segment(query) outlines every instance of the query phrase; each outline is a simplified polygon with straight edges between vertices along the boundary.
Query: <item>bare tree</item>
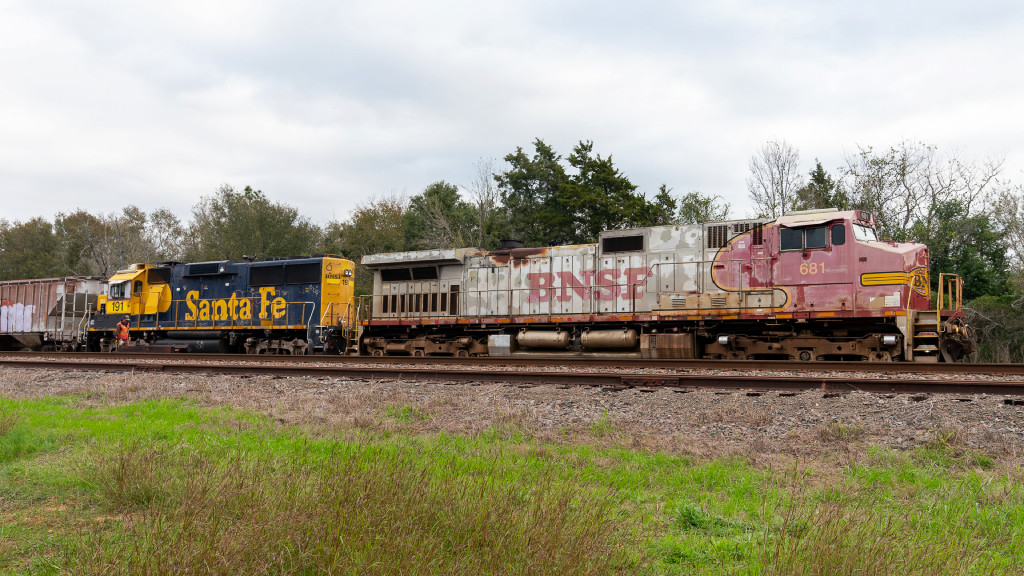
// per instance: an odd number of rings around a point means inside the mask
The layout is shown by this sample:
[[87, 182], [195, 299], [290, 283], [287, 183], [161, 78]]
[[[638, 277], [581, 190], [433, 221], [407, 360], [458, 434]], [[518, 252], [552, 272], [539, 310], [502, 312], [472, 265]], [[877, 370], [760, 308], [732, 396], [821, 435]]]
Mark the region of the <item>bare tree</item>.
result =
[[1008, 256], [1016, 273], [1024, 272], [1024, 229], [1024, 184], [1015, 186], [1005, 185], [994, 194], [990, 212], [993, 219], [1005, 235], [1006, 243], [1009, 247]]
[[495, 183], [494, 158], [480, 158], [474, 165], [476, 171], [473, 179], [467, 188], [468, 194], [476, 209], [477, 222], [476, 227], [476, 246], [484, 247], [486, 231], [494, 213], [499, 204], [499, 193]]
[[759, 152], [750, 159], [750, 175], [747, 180], [747, 186], [750, 197], [754, 204], [758, 217], [769, 218], [776, 218], [791, 210], [796, 196], [796, 191], [803, 185], [801, 173], [799, 169], [799, 152], [784, 140], [780, 141], [771, 141], [764, 144]]
[[914, 224], [929, 230], [936, 226], [936, 210], [946, 202], [957, 202], [966, 216], [974, 216], [984, 209], [1003, 166], [1003, 159], [992, 159], [980, 162], [974, 162], [963, 159], [957, 153], [940, 154], [935, 146], [905, 141], [883, 153], [875, 153], [871, 147], [859, 148], [858, 153], [846, 159], [847, 166], [843, 184], [850, 192], [853, 205], [873, 212], [883, 236], [898, 240], [909, 240]]

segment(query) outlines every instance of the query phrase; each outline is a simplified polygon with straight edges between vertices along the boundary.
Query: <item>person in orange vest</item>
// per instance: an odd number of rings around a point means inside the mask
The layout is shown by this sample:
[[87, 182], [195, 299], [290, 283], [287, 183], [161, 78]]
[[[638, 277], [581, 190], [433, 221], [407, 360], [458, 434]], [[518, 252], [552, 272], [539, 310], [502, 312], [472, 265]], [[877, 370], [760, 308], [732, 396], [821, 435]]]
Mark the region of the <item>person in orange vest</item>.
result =
[[119, 323], [115, 325], [115, 330], [116, 342], [118, 347], [130, 345], [130, 334], [129, 330], [130, 324], [130, 316], [125, 315]]

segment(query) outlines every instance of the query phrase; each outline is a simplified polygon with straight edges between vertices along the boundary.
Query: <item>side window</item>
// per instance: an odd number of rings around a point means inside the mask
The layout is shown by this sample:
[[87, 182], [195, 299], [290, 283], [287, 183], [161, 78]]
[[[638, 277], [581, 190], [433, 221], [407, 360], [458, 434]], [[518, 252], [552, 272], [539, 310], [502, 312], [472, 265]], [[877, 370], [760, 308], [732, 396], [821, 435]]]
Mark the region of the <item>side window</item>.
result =
[[820, 248], [825, 248], [827, 244], [827, 228], [823, 226], [819, 227], [812, 227], [804, 229], [805, 237], [804, 247], [809, 249]]
[[837, 246], [845, 244], [845, 225], [841, 223], [834, 225], [831, 229], [831, 243], [833, 246]]
[[803, 232], [801, 229], [785, 228], [781, 228], [781, 250], [798, 250], [803, 248]]
[[128, 288], [129, 282], [120, 282], [122, 283], [111, 284], [109, 287], [109, 297], [112, 299], [124, 299], [128, 297]]
[[141, 294], [143, 285], [142, 281], [138, 280], [136, 280], [135, 282], [134, 280], [133, 293], [134, 295], [138, 295]]

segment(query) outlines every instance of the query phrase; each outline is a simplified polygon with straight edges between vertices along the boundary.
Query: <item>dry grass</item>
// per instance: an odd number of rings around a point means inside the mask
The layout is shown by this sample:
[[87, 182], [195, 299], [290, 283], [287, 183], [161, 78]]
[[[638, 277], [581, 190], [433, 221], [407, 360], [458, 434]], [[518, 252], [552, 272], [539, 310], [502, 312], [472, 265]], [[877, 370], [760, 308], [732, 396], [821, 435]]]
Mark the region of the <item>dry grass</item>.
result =
[[543, 479], [525, 483], [476, 474], [452, 475], [411, 454], [367, 448], [307, 461], [278, 460], [237, 453], [213, 455], [131, 444], [95, 458], [81, 473], [97, 490], [113, 514], [128, 514], [125, 537], [116, 539], [93, 537], [65, 560], [72, 574], [491, 574], [604, 574], [619, 571], [627, 560], [617, 546], [621, 524], [612, 518], [610, 495], [579, 493]]
[[[852, 576], [856, 575], [897, 576], [912, 574], [919, 576], [949, 576], [1017, 573], [1018, 567], [1006, 566], [1006, 561], [994, 557], [987, 551], [997, 543], [972, 533], [959, 540], [921, 530], [919, 519], [911, 512], [896, 514], [886, 510], [885, 504], [869, 498], [862, 498], [851, 502], [819, 502], [806, 512], [796, 504], [784, 513], [782, 522], [770, 540], [774, 544], [762, 548], [763, 576]], [[954, 520], [969, 526], [974, 522], [966, 512]], [[1009, 541], [998, 545], [1009, 547]]]

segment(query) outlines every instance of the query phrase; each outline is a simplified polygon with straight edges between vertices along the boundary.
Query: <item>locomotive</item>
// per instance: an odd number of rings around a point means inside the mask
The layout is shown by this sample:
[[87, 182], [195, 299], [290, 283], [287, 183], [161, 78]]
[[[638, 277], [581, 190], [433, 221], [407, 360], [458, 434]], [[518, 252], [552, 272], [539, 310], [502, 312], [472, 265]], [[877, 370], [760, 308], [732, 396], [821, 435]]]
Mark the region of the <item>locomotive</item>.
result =
[[865, 210], [839, 211], [830, 209], [793, 212], [775, 219], [748, 219], [601, 232], [597, 243], [537, 248], [508, 245], [492, 252], [471, 248], [390, 253], [363, 256], [362, 263], [373, 272], [373, 292], [360, 307], [358, 351], [373, 356], [398, 355], [502, 356], [535, 353], [595, 354], [606, 353], [631, 354], [646, 358], [696, 358], [955, 362], [974, 351], [976, 342], [962, 312], [962, 280], [954, 274], [940, 274], [937, 293], [932, 295], [927, 246], [915, 243], [898, 243], [878, 240], [873, 215]]
[[267, 354], [339, 353], [354, 336], [353, 261], [332, 256], [318, 256], [303, 258], [280, 258], [254, 262], [218, 261], [191, 263], [135, 264], [118, 272], [108, 280], [106, 293], [97, 297], [95, 311], [88, 320], [88, 350], [109, 352], [114, 346], [112, 328], [125, 316], [129, 317], [132, 336], [151, 348], [158, 347], [174, 351]]

